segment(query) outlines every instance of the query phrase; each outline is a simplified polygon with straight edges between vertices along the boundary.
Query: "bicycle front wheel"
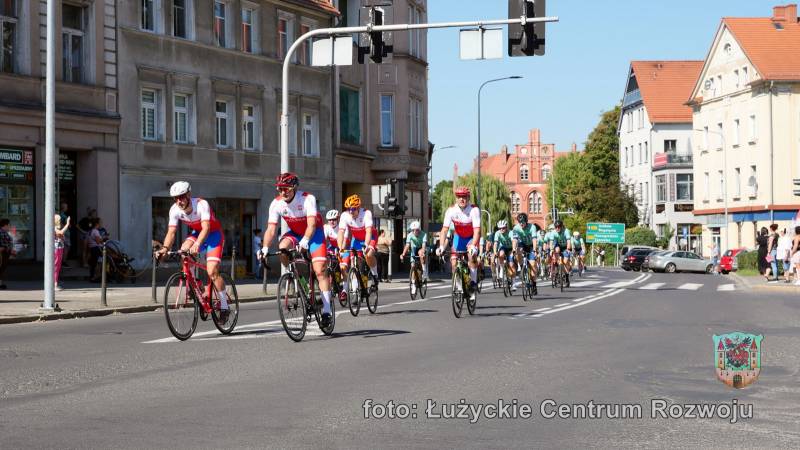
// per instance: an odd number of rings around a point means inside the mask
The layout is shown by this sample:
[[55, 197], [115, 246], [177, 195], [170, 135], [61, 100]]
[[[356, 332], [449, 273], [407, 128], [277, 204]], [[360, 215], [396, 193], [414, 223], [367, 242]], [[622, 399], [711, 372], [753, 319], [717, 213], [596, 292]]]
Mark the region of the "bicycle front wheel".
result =
[[417, 273], [416, 268], [412, 267], [409, 278], [409, 293], [411, 300], [415, 300], [417, 296], [418, 288], [417, 277]]
[[221, 271], [220, 275], [225, 285], [226, 298], [228, 308], [227, 313], [223, 312], [221, 301], [219, 297], [219, 293], [215, 286], [212, 290], [213, 292], [212, 305], [212, 318], [216, 327], [221, 333], [226, 335], [232, 332], [238, 320], [239, 310], [239, 301], [235, 283], [231, 278], [229, 274]]
[[189, 339], [195, 330], [197, 325], [199, 312], [199, 305], [195, 297], [194, 292], [187, 284], [186, 276], [182, 273], [175, 273], [169, 279], [166, 285], [164, 297], [164, 311], [168, 327], [173, 336], [181, 341]]
[[351, 315], [355, 317], [358, 316], [360, 310], [361, 296], [362, 293], [360, 276], [355, 268], [351, 268], [348, 273], [348, 281], [349, 279], [348, 288], [349, 289], [348, 296], [349, 308]]
[[307, 320], [305, 302], [299, 290], [295, 279], [292, 273], [284, 273], [278, 281], [277, 292], [277, 300], [280, 317], [284, 329], [287, 334], [293, 341], [298, 342], [304, 338], [307, 326]]
[[378, 287], [377, 280], [371, 273], [368, 277], [368, 288], [366, 293], [367, 295], [366, 300], [368, 309], [371, 314], [376, 313], [378, 308]]
[[463, 291], [462, 281], [462, 277], [461, 273], [459, 269], [453, 271], [452, 282], [452, 306], [454, 314], [456, 318], [460, 318], [462, 314], [463, 309], [464, 297], [465, 293]]

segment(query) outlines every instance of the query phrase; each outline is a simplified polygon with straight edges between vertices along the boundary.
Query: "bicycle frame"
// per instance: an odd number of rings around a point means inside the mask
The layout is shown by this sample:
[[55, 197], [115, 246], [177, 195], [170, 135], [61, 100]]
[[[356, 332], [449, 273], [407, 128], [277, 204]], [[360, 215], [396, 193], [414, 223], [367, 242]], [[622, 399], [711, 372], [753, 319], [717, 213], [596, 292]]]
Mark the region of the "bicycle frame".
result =
[[[210, 295], [206, 297], [206, 293], [200, 288], [207, 288], [208, 292], [211, 293], [213, 283], [210, 277], [207, 286], [203, 286], [194, 275], [194, 269], [199, 269], [207, 273], [207, 266], [198, 262], [194, 259], [196, 258], [186, 252], [180, 251], [167, 253], [181, 256], [181, 270], [185, 277], [185, 282], [187, 287], [192, 289], [200, 305], [205, 313], [210, 313], [212, 309], [210, 299]], [[176, 297], [176, 305], [181, 301]], [[180, 293], [180, 289], [176, 292]], [[189, 291], [187, 290], [187, 295]]]

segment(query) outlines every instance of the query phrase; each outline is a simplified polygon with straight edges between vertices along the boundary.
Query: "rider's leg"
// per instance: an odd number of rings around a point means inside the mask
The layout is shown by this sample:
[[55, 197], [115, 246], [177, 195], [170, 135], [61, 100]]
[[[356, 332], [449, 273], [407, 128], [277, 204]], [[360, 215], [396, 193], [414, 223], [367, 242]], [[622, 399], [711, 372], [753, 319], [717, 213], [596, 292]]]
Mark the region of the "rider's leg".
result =
[[[284, 250], [290, 250], [294, 248], [296, 244], [294, 240], [288, 237], [285, 237], [280, 240], [279, 245], [279, 249]], [[285, 254], [281, 253], [279, 256], [282, 265], [286, 268], [289, 264], [289, 256]]]
[[218, 293], [220, 301], [221, 307], [222, 310], [228, 309], [227, 297], [224, 280], [219, 274], [219, 260], [213, 260], [209, 258], [207, 261], [207, 269], [210, 279], [213, 283]]
[[[475, 255], [471, 255], [468, 261], [468, 265], [470, 270], [470, 277], [471, 281], [477, 283], [478, 279], [478, 267], [479, 265], [477, 252]], [[478, 249], [476, 247], [473, 251], [473, 252]]]
[[371, 247], [366, 247], [364, 251], [365, 258], [368, 265], [374, 277], [378, 279], [377, 264], [377, 259], [375, 253], [375, 249]]
[[428, 277], [428, 269], [427, 262], [426, 253], [424, 249], [420, 249], [417, 254], [419, 257], [423, 270], [423, 279], [427, 279]]
[[313, 268], [317, 278], [319, 289], [322, 295], [323, 305], [323, 313], [331, 313], [330, 294], [330, 281], [325, 270], [325, 261], [320, 261], [315, 258], [312, 262]]

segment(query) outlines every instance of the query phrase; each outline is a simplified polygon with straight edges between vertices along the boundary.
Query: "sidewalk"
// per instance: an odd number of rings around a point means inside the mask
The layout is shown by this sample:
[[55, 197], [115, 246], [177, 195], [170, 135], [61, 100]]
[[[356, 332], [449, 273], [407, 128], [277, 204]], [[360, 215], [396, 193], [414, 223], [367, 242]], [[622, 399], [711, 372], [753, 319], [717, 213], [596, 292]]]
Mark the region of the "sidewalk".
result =
[[786, 283], [782, 280], [776, 283], [767, 283], [763, 276], [741, 276], [733, 272], [727, 275], [737, 283], [735, 284], [740, 284], [749, 290], [755, 290], [775, 292], [780, 292], [792, 294], [800, 294], [800, 286], [795, 285], [792, 283]]

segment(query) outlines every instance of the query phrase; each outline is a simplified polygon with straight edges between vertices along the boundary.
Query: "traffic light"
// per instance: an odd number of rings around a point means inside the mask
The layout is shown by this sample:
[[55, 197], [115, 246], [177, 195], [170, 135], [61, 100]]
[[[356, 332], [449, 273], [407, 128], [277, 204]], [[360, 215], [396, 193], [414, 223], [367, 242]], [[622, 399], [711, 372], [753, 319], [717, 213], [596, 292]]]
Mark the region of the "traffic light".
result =
[[[384, 40], [384, 35], [382, 31], [370, 31], [369, 36], [370, 43], [369, 47], [359, 47], [358, 52], [358, 60], [359, 64], [363, 64], [365, 59], [364, 57], [368, 52], [371, 60], [376, 63], [382, 63], [383, 59], [393, 52], [393, 46], [387, 44]], [[383, 8], [377, 7], [371, 7], [369, 12], [370, 18], [370, 23], [374, 26], [379, 26], [384, 25], [384, 19], [385, 13]]]
[[[524, 26], [517, 23], [513, 24], [509, 24], [508, 33], [508, 55], [512, 57], [517, 56], [545, 55], [545, 22], [527, 22]], [[545, 17], [545, 4], [546, 0], [508, 0], [508, 15], [509, 19], [520, 19], [523, 15], [527, 19]]]
[[405, 212], [405, 207], [406, 195], [404, 191], [404, 180], [391, 179], [386, 181], [390, 186], [390, 191], [385, 200], [384, 210], [387, 217], [402, 217]]

